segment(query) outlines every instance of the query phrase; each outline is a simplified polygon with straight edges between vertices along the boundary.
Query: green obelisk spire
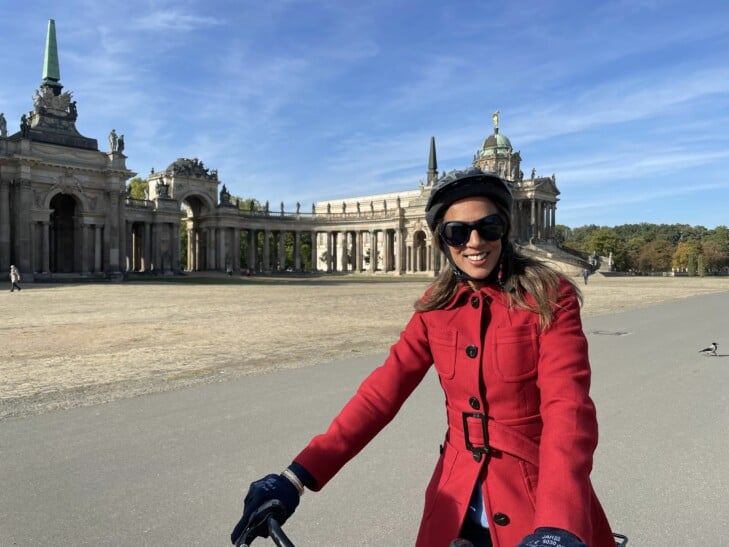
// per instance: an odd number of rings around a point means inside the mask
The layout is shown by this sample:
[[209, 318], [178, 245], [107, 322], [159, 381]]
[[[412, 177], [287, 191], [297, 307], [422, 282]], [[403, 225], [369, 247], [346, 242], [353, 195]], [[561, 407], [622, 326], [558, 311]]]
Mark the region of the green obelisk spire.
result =
[[55, 21], [51, 18], [48, 23], [48, 28], [45, 49], [42, 86], [48, 86], [52, 88], [55, 95], [58, 95], [63, 86], [60, 83], [60, 71], [56, 38]]

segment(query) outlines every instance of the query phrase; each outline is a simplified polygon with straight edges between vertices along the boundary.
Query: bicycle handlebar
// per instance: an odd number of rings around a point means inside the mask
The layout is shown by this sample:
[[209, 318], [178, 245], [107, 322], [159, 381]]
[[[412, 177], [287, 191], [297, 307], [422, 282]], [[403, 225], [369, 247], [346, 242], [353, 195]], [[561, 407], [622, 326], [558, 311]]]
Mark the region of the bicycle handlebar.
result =
[[235, 543], [236, 547], [250, 547], [248, 542], [252, 543], [256, 536], [250, 537], [251, 531], [255, 529], [265, 522], [270, 536], [274, 543], [279, 547], [295, 547], [293, 543], [283, 531], [278, 519], [280, 518], [285, 520], [286, 515], [284, 511], [283, 506], [278, 500], [272, 500], [262, 505], [250, 518], [248, 525], [237, 539]]
[[274, 542], [278, 547], [295, 547], [294, 545], [284, 532], [280, 524], [273, 516], [269, 516], [267, 520], [269, 534]]

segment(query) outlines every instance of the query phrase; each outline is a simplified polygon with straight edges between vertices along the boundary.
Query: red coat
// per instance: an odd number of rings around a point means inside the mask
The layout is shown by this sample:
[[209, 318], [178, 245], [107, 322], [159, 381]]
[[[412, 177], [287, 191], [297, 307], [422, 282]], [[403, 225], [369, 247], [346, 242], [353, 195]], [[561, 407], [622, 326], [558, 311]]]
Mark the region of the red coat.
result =
[[[314, 476], [320, 489], [388, 423], [434, 363], [446, 396], [448, 425], [443, 450], [425, 494], [425, 506], [417, 543], [418, 547], [445, 547], [458, 535], [475, 485], [480, 477], [494, 547], [512, 547], [539, 526], [549, 526], [571, 531], [591, 547], [615, 547], [610, 527], [591, 486], [590, 475], [598, 435], [595, 408], [589, 396], [590, 378], [587, 344], [582, 328], [578, 300], [571, 285], [563, 280], [553, 323], [547, 331], [540, 331], [538, 315], [529, 311], [507, 307], [504, 293], [491, 285], [475, 293], [464, 285], [445, 309], [415, 313], [383, 365], [373, 371], [325, 432], [317, 437], [294, 459]], [[479, 459], [467, 448], [464, 432], [464, 413], [471, 446], [489, 448], [488, 455]], [[489, 442], [484, 443], [483, 423], [487, 423]]]

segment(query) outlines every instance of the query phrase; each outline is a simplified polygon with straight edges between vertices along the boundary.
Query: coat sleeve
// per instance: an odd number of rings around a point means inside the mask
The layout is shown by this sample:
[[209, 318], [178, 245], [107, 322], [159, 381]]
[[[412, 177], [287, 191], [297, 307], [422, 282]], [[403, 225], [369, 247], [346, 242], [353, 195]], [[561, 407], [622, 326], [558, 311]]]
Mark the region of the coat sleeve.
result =
[[564, 281], [560, 289], [560, 296], [552, 325], [541, 334], [537, 382], [540, 393], [540, 410], [543, 422], [539, 453], [540, 465], [536, 497], [535, 528], [548, 526], [568, 530], [585, 541], [592, 537], [590, 512], [592, 489], [589, 478], [598, 436], [595, 407], [589, 395], [591, 371], [588, 356], [587, 341], [582, 328], [578, 298], [572, 285]]
[[365, 447], [395, 416], [404, 402], [421, 381], [432, 363], [432, 358], [427, 338], [427, 330], [422, 313], [415, 313], [402, 333], [399, 340], [391, 347], [389, 355], [383, 365], [374, 370], [362, 383], [355, 394], [331, 423], [326, 432], [313, 438], [308, 445], [294, 460], [310, 472], [316, 481], [316, 490], [321, 489], [345, 464]]

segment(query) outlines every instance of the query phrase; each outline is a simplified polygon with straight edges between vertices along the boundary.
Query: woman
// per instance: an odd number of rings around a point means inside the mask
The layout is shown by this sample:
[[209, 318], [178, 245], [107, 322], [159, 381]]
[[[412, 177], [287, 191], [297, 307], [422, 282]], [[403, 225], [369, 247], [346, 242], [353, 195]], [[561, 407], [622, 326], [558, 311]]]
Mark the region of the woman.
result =
[[16, 289], [20, 292], [21, 288], [18, 284], [20, 280], [20, 273], [15, 265], [10, 265], [10, 272], [9, 276], [11, 281], [11, 293]]
[[589, 396], [590, 366], [579, 312], [580, 296], [574, 284], [540, 262], [519, 255], [509, 241], [512, 197], [507, 185], [499, 177], [473, 168], [448, 173], [435, 182], [426, 207], [426, 220], [449, 264], [417, 303], [415, 313], [383, 365], [372, 372], [323, 435], [316, 436], [281, 475], [270, 475], [252, 484], [246, 497], [243, 517], [232, 534], [233, 542], [242, 535], [249, 540], [266, 534], [260, 509], [276, 503], [283, 520], [293, 513], [305, 488], [318, 491], [394, 417], [433, 363], [446, 396], [448, 428], [438, 463], [425, 494], [425, 506], [417, 541], [418, 546], [446, 546], [456, 537], [468, 539], [476, 546], [565, 547], [614, 547], [612, 533], [589, 480], [597, 437], [596, 411]]

